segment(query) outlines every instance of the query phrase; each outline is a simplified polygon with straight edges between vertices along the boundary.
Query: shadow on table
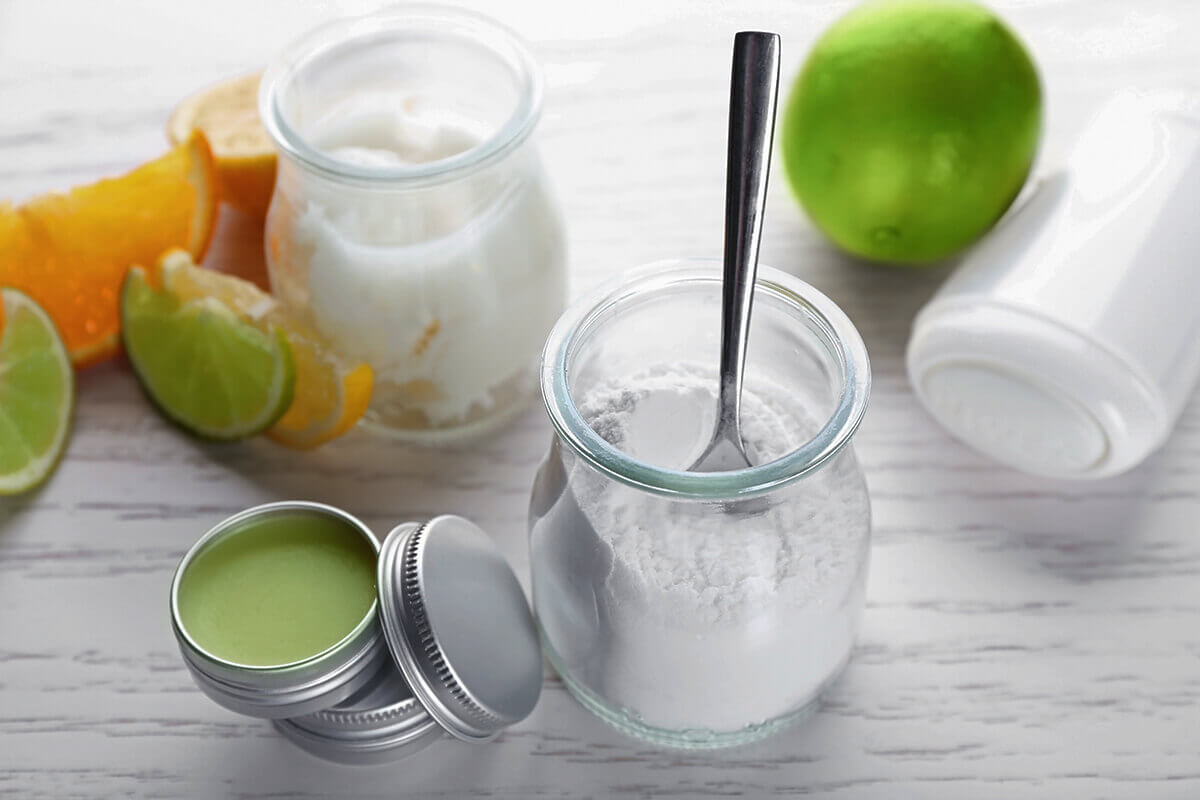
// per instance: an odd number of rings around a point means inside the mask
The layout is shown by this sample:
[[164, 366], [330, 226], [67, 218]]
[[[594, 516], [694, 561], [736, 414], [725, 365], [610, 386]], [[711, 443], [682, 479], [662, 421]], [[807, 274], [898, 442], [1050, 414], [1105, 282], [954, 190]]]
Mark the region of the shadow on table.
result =
[[474, 510], [493, 511], [501, 500], [523, 518], [534, 473], [550, 436], [544, 412], [532, 401], [516, 421], [490, 437], [464, 446], [437, 449], [408, 446], [360, 428], [315, 450], [301, 453], [278, 445], [263, 437], [231, 445], [197, 444], [209, 459], [239, 474], [260, 488], [267, 498], [312, 500], [338, 506], [369, 522], [420, 519], [444, 513], [458, 513], [470, 516]]
[[1127, 474], [1108, 479], [1084, 482], [1049, 481], [1014, 475], [1005, 482], [1024, 495], [1001, 507], [986, 509], [979, 515], [979, 524], [996, 527], [998, 535], [992, 549], [1002, 560], [1014, 560], [1023, 567], [1050, 571], [1063, 580], [1084, 584], [1104, 582], [1110, 587], [1112, 580], [1145, 575], [1167, 566], [1157, 541], [1163, 534], [1174, 535], [1170, 525], [1164, 523], [1162, 502], [1174, 493], [1171, 463], [1176, 455], [1167, 447]]

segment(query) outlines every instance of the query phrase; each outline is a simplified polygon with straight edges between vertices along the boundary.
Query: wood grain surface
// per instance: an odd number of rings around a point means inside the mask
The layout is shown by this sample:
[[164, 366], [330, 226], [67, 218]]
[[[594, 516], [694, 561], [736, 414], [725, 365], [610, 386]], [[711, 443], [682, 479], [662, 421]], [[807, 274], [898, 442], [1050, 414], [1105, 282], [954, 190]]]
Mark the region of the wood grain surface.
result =
[[[855, 444], [872, 489], [876, 527], [867, 609], [856, 657], [820, 712], [802, 726], [755, 746], [719, 753], [669, 752], [623, 737], [582, 710], [551, 674], [534, 715], [488, 746], [444, 742], [393, 766], [355, 769], [327, 765], [291, 747], [265, 723], [224, 712], [192, 687], [168, 626], [167, 589], [175, 563], [195, 539], [221, 517], [258, 502], [297, 497], [342, 505], [382, 532], [397, 521], [451, 511], [471, 516], [492, 532], [526, 581], [525, 518], [529, 483], [550, 436], [543, 412], [532, 405], [511, 429], [474, 447], [442, 451], [410, 449], [357, 432], [315, 453], [298, 456], [265, 440], [227, 446], [200, 444], [166, 424], [147, 404], [123, 361], [82, 373], [75, 429], [65, 461], [44, 491], [0, 503], [0, 796], [19, 798], [110, 797], [676, 797], [820, 795], [841, 798], [1189, 798], [1200, 794], [1200, 404], [1193, 402], [1162, 452], [1124, 478], [1078, 485], [1034, 479], [994, 466], [953, 441], [918, 408], [904, 376], [902, 354], [912, 317], [950, 268], [900, 272], [853, 263], [835, 254], [810, 228], [776, 172], [767, 212], [762, 261], [809, 279], [843, 306], [865, 336], [875, 368], [873, 405]], [[846, 6], [833, 2], [479, 2], [529, 38], [545, 66], [548, 90], [539, 139], [569, 224], [573, 293], [628, 267], [663, 257], [719, 254], [729, 47], [735, 30], [762, 27], [782, 33], [785, 81], [794, 74], [810, 41]], [[261, 65], [290, 38], [323, 19], [372, 7], [358, 3], [220, 2], [199, 3], [0, 3], [0, 195], [17, 199], [126, 169], [164, 150], [163, 124], [174, 102], [200, 85]], [[1029, 43], [1043, 71], [1049, 109], [1042, 165], [1052, 165], [1101, 97], [1121, 85], [1200, 87], [1200, 3], [1109, 0], [1021, 0], [995, 3]], [[226, 212], [210, 265], [249, 270], [261, 264], [259, 233], [243, 219]]]

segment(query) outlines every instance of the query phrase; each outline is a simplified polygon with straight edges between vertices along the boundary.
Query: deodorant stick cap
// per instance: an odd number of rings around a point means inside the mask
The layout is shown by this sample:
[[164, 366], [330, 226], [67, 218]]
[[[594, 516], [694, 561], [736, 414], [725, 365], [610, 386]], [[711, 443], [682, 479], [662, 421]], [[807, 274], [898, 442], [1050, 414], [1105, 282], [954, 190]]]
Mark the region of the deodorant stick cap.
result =
[[919, 316], [908, 349], [908, 370], [915, 392], [928, 410], [952, 435], [997, 461], [1030, 474], [1062, 478], [1100, 477], [1118, 473], [1136, 464], [1152, 449], [1162, 425], [1161, 401], [1130, 366], [1083, 337], [1058, 324], [1017, 309], [983, 305], [954, 309], [931, 305]]
[[907, 351], [907, 370], [915, 393], [927, 410], [954, 436], [997, 461], [1032, 474], [1060, 478], [1101, 478], [1133, 468], [1167, 439], [1200, 374], [1200, 226], [1194, 217], [1200, 206], [1200, 113], [1196, 100], [1174, 91], [1123, 92], [1113, 97], [1087, 126], [1064, 169], [1050, 176], [982, 242], [916, 318]]

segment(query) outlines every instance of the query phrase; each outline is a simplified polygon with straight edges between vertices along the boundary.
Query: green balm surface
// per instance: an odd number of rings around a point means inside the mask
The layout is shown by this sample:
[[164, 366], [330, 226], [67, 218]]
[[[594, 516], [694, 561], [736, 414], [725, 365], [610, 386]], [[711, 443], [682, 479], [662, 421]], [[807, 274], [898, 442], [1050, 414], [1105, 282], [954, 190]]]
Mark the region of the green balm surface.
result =
[[224, 660], [248, 666], [276, 666], [304, 660], [326, 650], [349, 634], [363, 619], [375, 599], [376, 552], [360, 533], [346, 523], [324, 515], [289, 512], [246, 521], [240, 529], [221, 537], [198, 553], [185, 569], [178, 587], [178, 607], [181, 624], [193, 641], [210, 654]]

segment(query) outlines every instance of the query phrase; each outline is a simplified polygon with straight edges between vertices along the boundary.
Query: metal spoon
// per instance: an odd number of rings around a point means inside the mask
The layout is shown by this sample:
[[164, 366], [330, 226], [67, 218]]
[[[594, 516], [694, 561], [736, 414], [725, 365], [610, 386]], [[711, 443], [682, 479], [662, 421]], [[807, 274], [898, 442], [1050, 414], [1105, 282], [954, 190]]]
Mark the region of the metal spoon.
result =
[[773, 33], [741, 32], [735, 35], [732, 70], [728, 141], [720, 376], [715, 429], [710, 443], [688, 471], [711, 472], [739, 470], [750, 466], [740, 431], [740, 401], [772, 145], [779, 74], [779, 36]]

